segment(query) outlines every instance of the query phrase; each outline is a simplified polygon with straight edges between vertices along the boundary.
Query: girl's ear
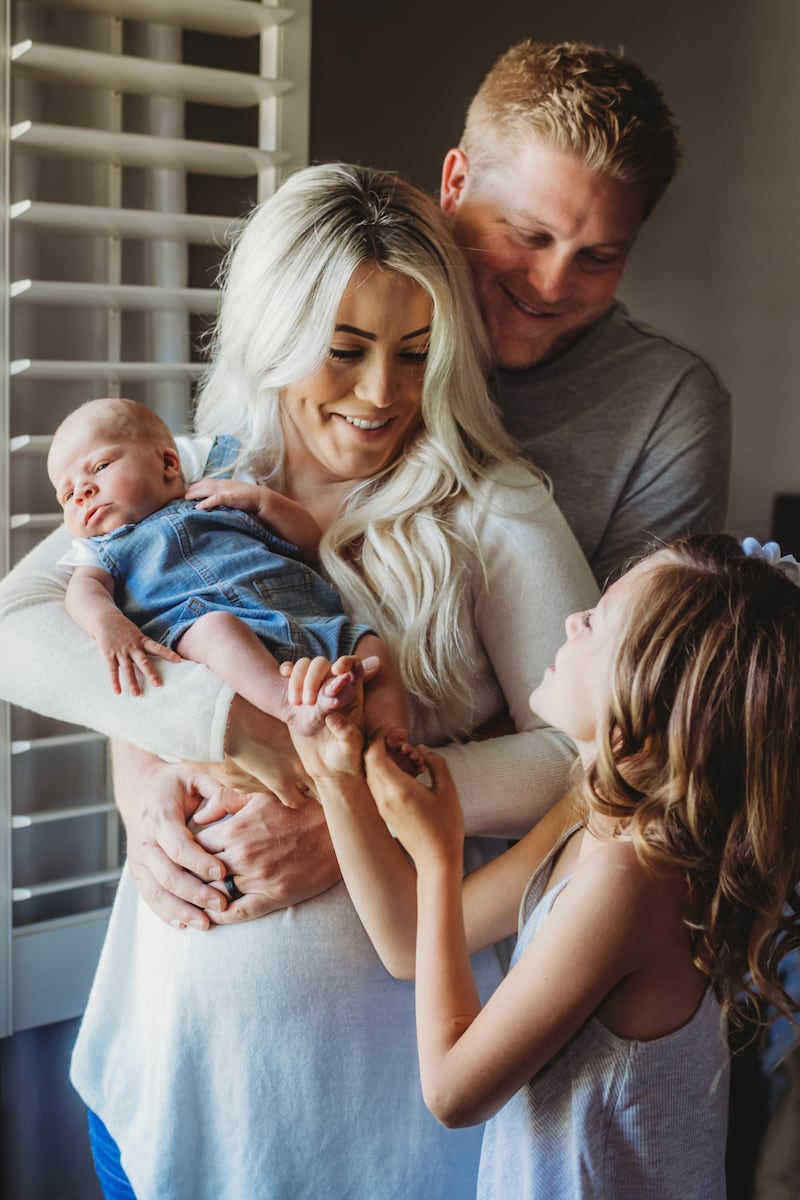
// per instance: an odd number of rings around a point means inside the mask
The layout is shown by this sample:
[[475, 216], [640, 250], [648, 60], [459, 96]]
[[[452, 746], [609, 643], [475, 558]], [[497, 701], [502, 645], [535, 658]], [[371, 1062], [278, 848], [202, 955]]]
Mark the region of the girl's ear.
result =
[[165, 481], [171, 481], [181, 475], [181, 465], [178, 451], [172, 447], [165, 447], [163, 451], [163, 457], [164, 475]]

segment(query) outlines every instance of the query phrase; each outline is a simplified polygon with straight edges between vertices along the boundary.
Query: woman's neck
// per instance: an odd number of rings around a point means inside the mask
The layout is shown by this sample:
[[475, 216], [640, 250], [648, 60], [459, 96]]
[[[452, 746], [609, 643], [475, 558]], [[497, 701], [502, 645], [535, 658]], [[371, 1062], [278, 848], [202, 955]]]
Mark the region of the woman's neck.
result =
[[327, 531], [354, 485], [352, 481], [345, 481], [321, 478], [316, 472], [291, 470], [287, 467], [284, 477], [284, 494], [302, 506], [318, 524], [323, 533]]

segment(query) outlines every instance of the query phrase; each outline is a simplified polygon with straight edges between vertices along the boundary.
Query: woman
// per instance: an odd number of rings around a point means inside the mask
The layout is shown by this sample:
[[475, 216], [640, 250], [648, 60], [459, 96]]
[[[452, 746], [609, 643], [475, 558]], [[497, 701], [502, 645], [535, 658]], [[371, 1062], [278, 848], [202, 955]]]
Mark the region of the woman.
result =
[[[62, 615], [63, 586], [51, 568], [63, 539], [54, 534], [3, 584], [0, 630], [9, 698], [63, 719], [75, 717], [131, 744], [118, 755], [117, 785], [128, 831], [130, 869], [163, 921], [139, 899], [129, 872], [124, 873], [73, 1063], [73, 1081], [122, 1149], [122, 1165], [139, 1200], [215, 1197], [452, 1200], [473, 1195], [480, 1139], [475, 1131], [443, 1131], [423, 1108], [416, 1069], [412, 986], [391, 981], [372, 950], [341, 884], [259, 921], [238, 920], [276, 907], [259, 853], [245, 843], [277, 801], [267, 793], [240, 800], [243, 811], [204, 836], [208, 855], [184, 826], [210, 783], [187, 766], [158, 763], [153, 752], [201, 762], [230, 757], [298, 811], [280, 807], [278, 836], [300, 827], [303, 858], [289, 881], [289, 897], [320, 892], [337, 878], [318, 805], [300, 793], [305, 781], [283, 725], [255, 715], [205, 670], [189, 664], [163, 665], [164, 685], [137, 701], [107, 697], [103, 668], [82, 634]], [[210, 370], [199, 400], [194, 451], [201, 466], [210, 436], [231, 433], [243, 444], [240, 469], [304, 505], [323, 530], [321, 564], [353, 618], [371, 625], [390, 647], [416, 713], [413, 736], [442, 745], [465, 803], [470, 831], [503, 836], [527, 825], [558, 796], [572, 754], [566, 743], [532, 716], [526, 698], [559, 644], [564, 616], [596, 598], [591, 574], [545, 486], [517, 457], [486, 394], [483, 378], [489, 356], [465, 267], [434, 204], [410, 185], [386, 173], [335, 165], [300, 171], [252, 215], [229, 259]], [[173, 925], [204, 925], [225, 902], [207, 882], [217, 870], [248, 895], [229, 906], [226, 929], [178, 931]], [[505, 710], [519, 733], [478, 742], [462, 740]], [[476, 966], [484, 993], [501, 979], [500, 957], [492, 950]], [[30, 661], [47, 662], [46, 679], [27, 680]], [[536, 611], [519, 611], [522, 595], [536, 597]]]

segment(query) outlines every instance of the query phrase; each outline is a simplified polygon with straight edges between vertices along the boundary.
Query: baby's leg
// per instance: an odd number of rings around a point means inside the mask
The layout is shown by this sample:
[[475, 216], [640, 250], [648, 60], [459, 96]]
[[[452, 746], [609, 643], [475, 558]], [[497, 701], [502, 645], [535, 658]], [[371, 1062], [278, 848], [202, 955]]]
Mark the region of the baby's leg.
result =
[[369, 737], [380, 727], [389, 725], [394, 730], [402, 731], [402, 737], [386, 738], [387, 752], [396, 764], [409, 774], [416, 776], [425, 770], [424, 761], [407, 739], [410, 723], [410, 713], [406, 690], [384, 644], [375, 635], [365, 634], [357, 642], [356, 653], [359, 660], [374, 656], [380, 660], [380, 670], [366, 685], [364, 700], [364, 715], [366, 732]]
[[329, 675], [320, 688], [315, 705], [299, 710], [288, 703], [288, 681], [281, 672], [278, 662], [253, 631], [233, 614], [224, 612], [212, 612], [202, 615], [181, 638], [176, 649], [183, 657], [206, 665], [247, 700], [263, 711], [286, 722], [292, 722], [301, 734], [312, 737], [323, 724], [326, 715], [333, 711], [343, 711], [348, 716], [356, 705], [360, 713], [363, 695], [363, 683], [350, 672]]
[[201, 616], [179, 640], [176, 649], [183, 657], [207, 666], [246, 699], [263, 711], [280, 719], [284, 717], [286, 683], [280, 674], [278, 662], [250, 628], [233, 614], [224, 612], [210, 612]]

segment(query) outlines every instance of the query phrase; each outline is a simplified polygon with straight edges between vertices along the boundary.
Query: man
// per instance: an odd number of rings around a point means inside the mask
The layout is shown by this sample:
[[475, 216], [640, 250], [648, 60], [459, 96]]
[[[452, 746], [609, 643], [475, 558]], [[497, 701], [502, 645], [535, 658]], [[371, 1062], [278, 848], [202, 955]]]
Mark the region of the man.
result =
[[479, 301], [497, 364], [493, 388], [507, 426], [532, 460], [552, 477], [556, 497], [601, 584], [651, 539], [722, 527], [726, 511], [730, 448], [729, 396], [715, 374], [698, 356], [632, 318], [614, 296], [636, 235], [674, 174], [679, 158], [676, 126], [657, 86], [634, 64], [610, 52], [582, 44], [541, 45], [526, 41], [509, 49], [491, 69], [470, 106], [461, 143], [445, 155], [440, 201], [470, 262]]

